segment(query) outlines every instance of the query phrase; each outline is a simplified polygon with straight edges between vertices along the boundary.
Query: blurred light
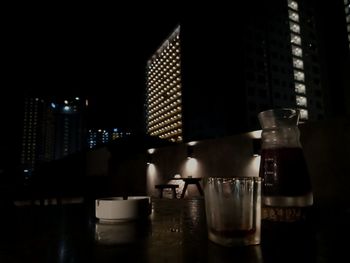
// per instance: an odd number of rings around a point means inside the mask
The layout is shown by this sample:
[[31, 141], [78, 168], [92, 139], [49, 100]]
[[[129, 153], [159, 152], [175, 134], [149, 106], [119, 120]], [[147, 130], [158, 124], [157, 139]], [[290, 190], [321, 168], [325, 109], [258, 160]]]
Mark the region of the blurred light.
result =
[[258, 131], [253, 131], [248, 133], [249, 138], [256, 139], [260, 139], [261, 137], [262, 130], [256, 130]]
[[68, 106], [64, 106], [64, 111], [70, 111], [71, 108]]
[[196, 172], [198, 169], [198, 163], [197, 159], [193, 158], [191, 158], [187, 160], [185, 166], [186, 174], [189, 175], [194, 176], [192, 175], [196, 174]]
[[153, 148], [151, 148], [146, 151], [150, 154], [153, 154], [155, 151], [155, 149]]
[[56, 105], [53, 103], [51, 103], [51, 107], [54, 108], [56, 108]]

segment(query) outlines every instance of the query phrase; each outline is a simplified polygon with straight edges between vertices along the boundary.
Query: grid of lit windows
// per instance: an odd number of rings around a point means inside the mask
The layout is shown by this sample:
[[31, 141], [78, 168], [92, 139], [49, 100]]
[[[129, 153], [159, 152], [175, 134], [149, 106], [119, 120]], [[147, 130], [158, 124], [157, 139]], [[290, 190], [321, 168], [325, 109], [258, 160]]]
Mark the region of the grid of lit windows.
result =
[[307, 100], [306, 95], [305, 78], [303, 56], [303, 52], [301, 44], [302, 40], [300, 34], [301, 28], [300, 30], [299, 11], [298, 2], [295, 0], [287, 0], [289, 9], [288, 11], [291, 43], [291, 50], [293, 57], [294, 77], [296, 97], [296, 104], [300, 112], [300, 116], [301, 120], [308, 120]]
[[175, 142], [181, 142], [183, 138], [182, 135], [182, 104], [180, 54], [180, 26], [178, 26], [166, 41], [160, 47], [147, 63], [146, 73], [147, 77], [147, 100], [146, 105], [147, 109], [147, 128], [149, 135], [156, 136]]
[[36, 141], [38, 126], [38, 117], [39, 103], [41, 103], [38, 98], [25, 98], [25, 108], [23, 126], [22, 144], [21, 163], [25, 165], [26, 168], [30, 168], [34, 167], [36, 159], [36, 154], [37, 146]]
[[104, 144], [116, 139], [125, 137], [130, 135], [132, 133], [128, 132], [122, 131], [117, 128], [109, 128], [107, 129], [89, 129], [88, 132], [88, 144], [89, 148], [93, 148], [98, 145]]
[[349, 46], [349, 50], [350, 48], [350, 0], [344, 0], [344, 5], [346, 18], [347, 28], [348, 36]]

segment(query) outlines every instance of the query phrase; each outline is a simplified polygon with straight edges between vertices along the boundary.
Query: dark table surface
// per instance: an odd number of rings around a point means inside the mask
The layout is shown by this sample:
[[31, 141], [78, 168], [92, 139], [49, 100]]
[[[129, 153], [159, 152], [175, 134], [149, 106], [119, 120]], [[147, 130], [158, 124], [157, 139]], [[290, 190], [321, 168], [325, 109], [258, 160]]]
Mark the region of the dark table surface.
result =
[[312, 216], [307, 224], [284, 224], [262, 221], [262, 240], [261, 245], [236, 248], [224, 248], [210, 242], [207, 238], [204, 204], [203, 198], [196, 199], [154, 199], [152, 203], [152, 213], [149, 219], [138, 222], [133, 222], [118, 224], [101, 224], [95, 219], [94, 214], [93, 202], [81, 204], [22, 207], [10, 207], [2, 208], [0, 244], [0, 263], [23, 262], [125, 262], [275, 262], [340, 262], [347, 258], [350, 232], [350, 208], [315, 209]]

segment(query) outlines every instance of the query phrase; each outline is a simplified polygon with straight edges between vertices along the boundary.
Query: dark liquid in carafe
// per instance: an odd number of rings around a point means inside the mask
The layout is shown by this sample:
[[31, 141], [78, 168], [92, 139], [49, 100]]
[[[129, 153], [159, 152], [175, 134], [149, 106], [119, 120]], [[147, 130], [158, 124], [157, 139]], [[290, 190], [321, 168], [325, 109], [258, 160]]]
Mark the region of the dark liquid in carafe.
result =
[[259, 176], [263, 178], [262, 191], [263, 195], [270, 196], [301, 196], [311, 192], [311, 185], [307, 167], [306, 164], [303, 153], [302, 148], [277, 148], [273, 149], [262, 149], [261, 156], [261, 160]]

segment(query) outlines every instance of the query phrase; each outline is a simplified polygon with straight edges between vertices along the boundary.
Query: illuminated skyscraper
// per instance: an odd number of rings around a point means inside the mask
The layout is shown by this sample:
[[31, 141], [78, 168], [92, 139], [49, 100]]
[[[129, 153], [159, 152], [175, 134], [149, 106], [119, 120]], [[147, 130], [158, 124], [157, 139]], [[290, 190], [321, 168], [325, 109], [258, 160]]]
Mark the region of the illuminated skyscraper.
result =
[[[318, 38], [315, 21], [314, 7], [307, 1], [289, 0], [236, 2], [234, 12], [230, 6], [209, 6], [196, 15], [196, 19], [184, 20], [164, 42], [151, 58], [146, 66], [147, 84], [146, 113], [148, 134], [175, 141], [185, 141], [229, 135], [239, 132], [260, 129], [257, 114], [265, 109], [291, 107], [299, 109], [302, 122], [324, 119], [323, 79], [322, 81]], [[216, 19], [208, 19], [215, 15]]]
[[38, 164], [54, 160], [59, 159], [69, 154], [74, 153], [82, 149], [85, 141], [85, 114], [86, 101], [78, 97], [60, 100], [54, 100], [45, 98], [25, 98], [22, 146], [22, 151], [21, 162], [26, 171], [32, 171]]
[[350, 48], [350, 1], [348, 0], [344, 0], [344, 4], [345, 12], [347, 27], [348, 36], [349, 46], [349, 50]]
[[147, 132], [151, 135], [177, 142], [181, 142], [183, 139], [182, 128], [182, 102], [181, 83], [180, 50], [180, 27], [177, 27], [173, 33], [169, 37], [159, 48], [147, 63], [147, 105], [146, 103]]

